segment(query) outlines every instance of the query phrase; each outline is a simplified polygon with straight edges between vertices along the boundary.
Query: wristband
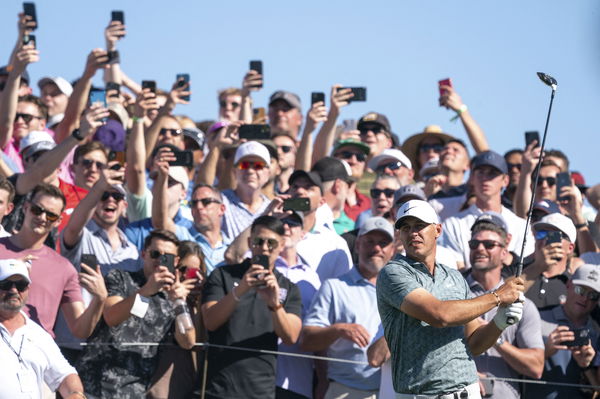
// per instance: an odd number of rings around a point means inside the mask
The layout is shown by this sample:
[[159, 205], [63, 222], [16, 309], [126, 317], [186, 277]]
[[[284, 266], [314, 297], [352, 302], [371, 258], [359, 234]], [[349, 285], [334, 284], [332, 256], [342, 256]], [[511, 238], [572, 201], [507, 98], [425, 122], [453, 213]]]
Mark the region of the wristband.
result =
[[235, 288], [238, 286], [235, 286], [233, 287], [231, 292], [233, 297], [236, 302], [240, 302], [240, 298], [236, 295], [235, 290]]
[[134, 123], [136, 122], [143, 121], [144, 118], [143, 117], [133, 116], [132, 115], [131, 119]]
[[282, 308], [283, 308], [283, 304], [279, 303], [278, 304], [278, 305], [274, 307], [268, 306], [268, 309], [272, 312], [274, 312]]
[[491, 292], [495, 297], [497, 304], [496, 302], [496, 307], [500, 306], [501, 302], [500, 298], [496, 291], [495, 290]]
[[577, 224], [574, 225], [576, 229], [580, 229], [583, 228], [588, 227], [588, 223], [586, 221], [585, 223]]
[[135, 300], [133, 305], [129, 313], [139, 318], [143, 318], [147, 312], [149, 306], [149, 302], [150, 302], [149, 298], [144, 297], [136, 293]]
[[81, 133], [79, 129], [75, 129], [71, 134], [71, 136], [75, 138], [78, 141], [83, 141], [84, 139], [85, 138], [81, 136]]
[[116, 50], [112, 51], [108, 51], [107, 53], [108, 59], [108, 64], [111, 65], [120, 63], [120, 55], [118, 51]]
[[462, 113], [466, 112], [468, 109], [467, 105], [466, 104], [462, 104], [460, 108], [456, 111], [456, 115], [450, 119], [450, 121], [454, 121], [458, 119]]

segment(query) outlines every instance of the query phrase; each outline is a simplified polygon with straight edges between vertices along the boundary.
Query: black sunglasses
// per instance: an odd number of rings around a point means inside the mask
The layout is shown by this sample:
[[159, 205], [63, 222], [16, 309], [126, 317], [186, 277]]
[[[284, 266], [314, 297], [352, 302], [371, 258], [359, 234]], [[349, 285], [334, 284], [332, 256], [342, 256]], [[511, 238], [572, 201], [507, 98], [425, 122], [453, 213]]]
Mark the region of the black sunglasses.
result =
[[46, 217], [49, 222], [55, 222], [61, 216], [59, 215], [49, 211], [38, 205], [31, 202], [30, 205], [30, 209], [33, 214], [37, 216], [39, 216], [45, 213]]
[[15, 121], [16, 121], [20, 118], [22, 118], [24, 122], [28, 123], [32, 121], [31, 120], [35, 118], [38, 119], [42, 119], [41, 117], [30, 114], [24, 113], [16, 113], [15, 116]]
[[360, 133], [361, 136], [367, 135], [369, 131], [373, 132], [374, 134], [378, 134], [384, 132], [385, 132], [382, 126], [376, 125], [372, 126], [363, 126], [358, 129]]
[[377, 189], [374, 188], [370, 189], [370, 194], [371, 198], [375, 198], [373, 199], [379, 198], [382, 193], [388, 198], [392, 198], [393, 197], [396, 190], [392, 189]]
[[340, 151], [342, 152], [338, 152], [335, 156], [339, 158], [341, 158], [345, 160], [350, 159], [354, 156], [358, 162], [365, 162], [366, 158], [366, 156], [364, 153], [360, 153], [348, 151]]
[[401, 162], [397, 161], [396, 162], [392, 162], [380, 165], [376, 167], [376, 172], [379, 173], [383, 172], [387, 168], [393, 171], [396, 170], [400, 169], [403, 165]]
[[203, 198], [201, 199], [194, 199], [190, 201], [190, 204], [194, 207], [195, 207], [199, 204], [197, 203], [201, 203], [203, 207], [206, 207], [212, 203], [215, 203], [220, 204], [222, 203], [218, 200], [213, 198]]
[[294, 147], [290, 146], [287, 146], [283, 145], [281, 146], [277, 146], [277, 148], [281, 150], [284, 153], [289, 153], [292, 149]]
[[158, 259], [160, 256], [165, 255], [169, 255], [174, 257], [175, 256], [174, 254], [170, 254], [166, 253], [164, 254], [157, 250], [153, 250], [149, 252], [149, 255], [151, 259]]
[[97, 169], [101, 170], [105, 168], [106, 168], [106, 164], [98, 161], [96, 161], [89, 159], [82, 159], [80, 162], [82, 166], [86, 167], [84, 168], [89, 168], [95, 165]]
[[125, 195], [119, 192], [113, 191], [106, 191], [102, 194], [101, 201], [105, 201], [112, 197], [114, 200], [118, 202], [124, 199], [125, 197]]
[[598, 301], [600, 298], [600, 293], [593, 291], [589, 291], [585, 288], [579, 285], [574, 285], [574, 292], [578, 295], [586, 297], [592, 301]]
[[444, 146], [441, 144], [424, 144], [419, 147], [419, 151], [422, 152], [427, 152], [431, 150], [432, 150], [435, 152], [439, 153], [443, 150]]
[[521, 168], [522, 164], [514, 163], [507, 163], [507, 166], [509, 170], [515, 168], [519, 170], [521, 170]]
[[180, 136], [183, 132], [183, 130], [181, 129], [163, 128], [161, 128], [159, 132], [160, 135], [165, 135], [168, 133], [172, 134], [170, 135], [173, 136]]
[[[237, 102], [231, 102], [230, 104], [233, 109], [237, 109], [241, 104]], [[220, 107], [225, 108], [227, 107], [227, 102], [223, 101], [220, 101], [219, 103]]]
[[0, 282], [0, 290], [7, 291], [9, 291], [13, 286], [16, 287], [17, 291], [21, 292], [26, 291], [29, 285], [29, 282], [25, 280], [21, 280], [13, 281], [9, 280], [5, 280]]
[[480, 244], [484, 244], [483, 245], [486, 250], [492, 250], [495, 246], [504, 247], [502, 244], [496, 241], [492, 240], [479, 240], [473, 239], [468, 242], [470, 249], [474, 250], [478, 248]]
[[537, 186], [541, 186], [545, 180], [548, 185], [549, 187], [553, 187], [556, 183], [556, 178], [554, 177], [541, 177], [541, 175], [538, 179], [537, 184]]
[[269, 250], [270, 252], [278, 247], [279, 243], [276, 239], [269, 238], [267, 239], [259, 237], [255, 237], [252, 242], [253, 247], [261, 247], [266, 243]]

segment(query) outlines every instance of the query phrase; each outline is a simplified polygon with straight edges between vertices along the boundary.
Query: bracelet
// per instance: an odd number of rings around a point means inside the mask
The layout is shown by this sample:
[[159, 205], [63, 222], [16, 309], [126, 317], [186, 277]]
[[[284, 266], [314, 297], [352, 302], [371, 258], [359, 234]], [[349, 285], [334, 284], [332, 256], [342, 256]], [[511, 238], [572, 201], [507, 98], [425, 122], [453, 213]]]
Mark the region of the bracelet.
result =
[[574, 225], [576, 229], [580, 229], [583, 228], [588, 227], [588, 223], [586, 221], [585, 223], [577, 224]]
[[274, 307], [268, 306], [268, 309], [272, 312], [274, 312], [282, 308], [283, 308], [283, 304], [282, 303], [278, 303], [278, 305]]
[[72, 395], [77, 395], [82, 398], [84, 399], [88, 399], [87, 398], [83, 392], [77, 391], [76, 391], [69, 392], [68, 396]]
[[143, 121], [144, 118], [143, 117], [133, 116], [132, 115], [131, 119], [134, 123], [136, 122]]
[[235, 288], [237, 288], [237, 286], [235, 286], [233, 287], [231, 292], [233, 297], [236, 302], [240, 302], [241, 299], [237, 296], [235, 292]]
[[496, 306], [500, 306], [501, 302], [500, 298], [496, 291], [494, 290], [495, 291], [491, 291], [491, 295], [492, 293], [495, 297], [496, 301], [497, 301]]
[[468, 109], [467, 105], [466, 104], [462, 104], [460, 108], [456, 111], [456, 115], [450, 119], [450, 121], [454, 121], [458, 119], [462, 113], [466, 112]]

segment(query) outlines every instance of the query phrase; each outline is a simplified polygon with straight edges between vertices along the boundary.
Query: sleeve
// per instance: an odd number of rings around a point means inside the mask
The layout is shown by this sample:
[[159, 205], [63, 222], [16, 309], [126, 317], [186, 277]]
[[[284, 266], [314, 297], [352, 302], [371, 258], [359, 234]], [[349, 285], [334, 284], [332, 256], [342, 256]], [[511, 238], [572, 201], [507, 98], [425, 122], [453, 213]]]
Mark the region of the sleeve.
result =
[[442, 234], [438, 241], [438, 245], [445, 247], [454, 253], [457, 260], [467, 263], [464, 257], [464, 250], [461, 241], [460, 226], [460, 222], [458, 218], [454, 217], [450, 217], [443, 222], [442, 230]]
[[287, 313], [291, 313], [296, 315], [302, 319], [302, 300], [300, 291], [297, 285], [290, 282], [286, 299], [284, 303], [284, 308]]
[[60, 234], [60, 251], [61, 255], [68, 259], [71, 263], [75, 266], [76, 270], [80, 271], [81, 256], [84, 249], [82, 249], [84, 240], [88, 237], [85, 237], [90, 234], [88, 229], [85, 226], [79, 239], [76, 243], [72, 248], [68, 249], [67, 248], [64, 242], [64, 229]]
[[377, 291], [378, 299], [383, 301], [394, 308], [399, 309], [404, 299], [409, 293], [418, 288], [423, 288], [421, 284], [417, 281], [416, 276], [409, 272], [407, 268], [395, 263], [389, 264], [380, 271], [377, 281]]
[[203, 289], [202, 300], [202, 304], [214, 301], [218, 301], [222, 298], [227, 295], [227, 293], [224, 287], [224, 282], [223, 269], [217, 268], [210, 274], [206, 283]]
[[77, 374], [76, 369], [69, 364], [52, 338], [44, 331], [39, 331], [38, 334], [42, 337], [39, 347], [43, 350], [44, 354], [47, 358], [48, 367], [43, 372], [43, 378], [45, 382], [52, 391], [56, 391], [64, 379], [71, 374]]
[[332, 279], [324, 281], [314, 298], [310, 308], [307, 313], [303, 325], [323, 327], [327, 327], [334, 323], [335, 306], [332, 304], [333, 298]]
[[105, 277], [105, 282], [108, 296], [118, 296], [126, 299], [129, 295], [126, 289], [126, 286], [124, 272], [118, 269], [112, 269]]
[[81, 286], [80, 285], [78, 272], [70, 262], [64, 258], [61, 257], [65, 265], [67, 275], [66, 276], [65, 285], [63, 290], [63, 294], [61, 300], [61, 305], [67, 303], [79, 302], [83, 302]]
[[145, 187], [144, 195], [140, 196], [127, 192], [127, 216], [130, 223], [150, 217], [151, 217], [151, 211], [152, 195], [150, 191]]
[[526, 298], [524, 305], [523, 317], [519, 323], [516, 335], [516, 343], [519, 348], [536, 348], [543, 349], [545, 348], [541, 329], [541, 319], [538, 311], [532, 301]]

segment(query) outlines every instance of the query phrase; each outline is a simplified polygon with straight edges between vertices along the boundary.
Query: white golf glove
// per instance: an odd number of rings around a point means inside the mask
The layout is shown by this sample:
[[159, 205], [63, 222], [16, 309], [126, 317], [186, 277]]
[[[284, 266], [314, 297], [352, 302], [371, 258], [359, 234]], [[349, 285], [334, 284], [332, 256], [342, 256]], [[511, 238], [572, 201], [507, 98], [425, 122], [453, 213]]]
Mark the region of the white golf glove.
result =
[[[521, 319], [523, 314], [524, 301], [524, 297], [523, 293], [520, 293], [519, 299], [515, 302], [505, 307], [499, 307], [497, 312], [493, 319], [494, 322], [499, 329], [503, 330], [510, 326], [510, 325], [518, 323]], [[509, 324], [509, 319], [515, 322]]]

